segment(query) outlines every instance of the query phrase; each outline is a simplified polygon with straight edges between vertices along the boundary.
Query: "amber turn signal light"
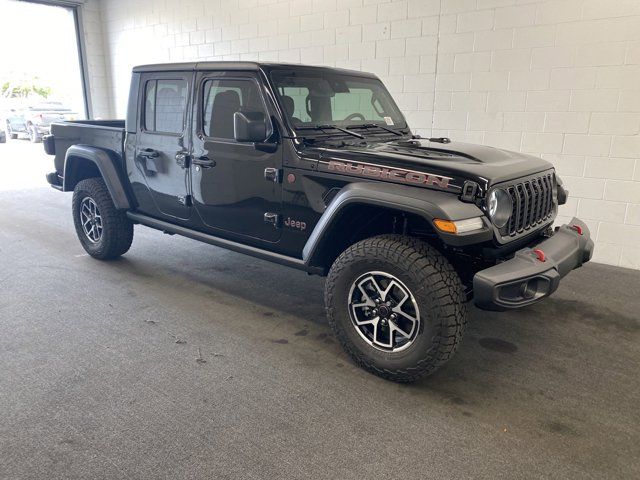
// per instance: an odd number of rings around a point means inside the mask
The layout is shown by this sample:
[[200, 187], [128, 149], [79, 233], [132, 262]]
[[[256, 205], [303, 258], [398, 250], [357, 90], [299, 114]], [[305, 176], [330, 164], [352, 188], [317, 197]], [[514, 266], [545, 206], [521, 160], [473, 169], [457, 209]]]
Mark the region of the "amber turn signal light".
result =
[[434, 222], [435, 225], [440, 231], [453, 234], [457, 233], [457, 228], [454, 222], [449, 220], [437, 219], [435, 219]]
[[433, 222], [437, 229], [444, 233], [457, 234], [463, 234], [471, 231], [484, 229], [484, 225], [482, 220], [479, 216], [475, 218], [473, 218], [462, 220], [458, 220], [454, 221], [441, 219], [434, 219]]

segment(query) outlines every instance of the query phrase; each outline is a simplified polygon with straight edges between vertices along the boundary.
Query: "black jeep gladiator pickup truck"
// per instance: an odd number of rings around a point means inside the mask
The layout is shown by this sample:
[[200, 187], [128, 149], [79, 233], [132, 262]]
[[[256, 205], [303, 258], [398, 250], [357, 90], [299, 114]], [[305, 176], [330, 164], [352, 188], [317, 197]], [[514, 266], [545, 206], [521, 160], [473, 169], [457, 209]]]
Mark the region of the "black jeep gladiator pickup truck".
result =
[[44, 139], [46, 152], [55, 156], [55, 171], [46, 176], [50, 185], [62, 191], [73, 191], [72, 209], [77, 235], [84, 249], [93, 257], [105, 260], [120, 256], [131, 247], [134, 223], [184, 236], [326, 277], [325, 300], [329, 322], [338, 339], [355, 362], [373, 373], [400, 382], [411, 382], [436, 370], [454, 354], [466, 327], [466, 302], [471, 299], [482, 309], [499, 310], [521, 307], [539, 301], [556, 290], [562, 277], [591, 259], [593, 244], [587, 226], [577, 218], [553, 230], [558, 205], [564, 203], [568, 195], [551, 164], [536, 157], [488, 147], [451, 142], [446, 138], [422, 138], [411, 133], [408, 124], [381, 81], [372, 74], [323, 67], [243, 62], [211, 62], [141, 66], [133, 69], [126, 120], [70, 122], [52, 125], [52, 134]]

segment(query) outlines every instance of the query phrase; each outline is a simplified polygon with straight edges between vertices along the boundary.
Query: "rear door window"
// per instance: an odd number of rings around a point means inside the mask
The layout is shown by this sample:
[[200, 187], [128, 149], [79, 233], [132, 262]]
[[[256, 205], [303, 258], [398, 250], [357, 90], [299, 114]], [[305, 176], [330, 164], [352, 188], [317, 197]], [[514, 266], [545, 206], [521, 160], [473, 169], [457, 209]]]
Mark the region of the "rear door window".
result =
[[159, 79], [147, 81], [145, 90], [144, 127], [146, 131], [173, 134], [180, 134], [184, 132], [185, 117], [188, 94], [188, 86], [186, 81], [182, 79]]

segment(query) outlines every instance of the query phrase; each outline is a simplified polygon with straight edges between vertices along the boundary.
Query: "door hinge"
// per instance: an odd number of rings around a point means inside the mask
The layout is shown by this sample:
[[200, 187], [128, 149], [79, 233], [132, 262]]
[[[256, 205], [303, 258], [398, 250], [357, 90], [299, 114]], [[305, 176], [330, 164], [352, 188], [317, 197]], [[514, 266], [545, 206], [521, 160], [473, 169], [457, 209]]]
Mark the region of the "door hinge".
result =
[[281, 174], [281, 170], [276, 168], [270, 167], [264, 169], [264, 176], [265, 180], [270, 181], [275, 183], [279, 183], [281, 180], [282, 175]]
[[281, 224], [281, 216], [278, 214], [270, 212], [265, 212], [264, 215], [264, 222], [267, 223], [271, 224], [276, 228], [280, 228]]
[[182, 196], [178, 196], [178, 202], [185, 206], [192, 206], [192, 196], [190, 195], [184, 195]]
[[182, 152], [180, 152], [176, 154], [176, 163], [182, 168], [187, 168], [189, 167], [190, 157], [191, 156], [186, 153]]

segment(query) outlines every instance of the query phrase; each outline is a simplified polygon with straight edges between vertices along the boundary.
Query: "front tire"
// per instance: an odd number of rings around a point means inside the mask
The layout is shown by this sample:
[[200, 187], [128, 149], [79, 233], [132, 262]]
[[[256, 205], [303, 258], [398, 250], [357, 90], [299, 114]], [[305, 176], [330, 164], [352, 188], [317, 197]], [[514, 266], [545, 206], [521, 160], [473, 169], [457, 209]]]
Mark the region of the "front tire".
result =
[[72, 208], [75, 227], [77, 235], [85, 251], [93, 257], [102, 260], [108, 260], [121, 256], [129, 250], [133, 239], [133, 223], [129, 220], [124, 212], [116, 209], [104, 181], [100, 178], [89, 178], [81, 181], [75, 186], [72, 203]]
[[415, 238], [397, 235], [383, 235], [358, 242], [343, 252], [334, 263], [328, 275], [325, 290], [325, 301], [330, 326], [346, 351], [355, 362], [365, 369], [384, 378], [403, 383], [409, 383], [434, 372], [453, 356], [462, 338], [466, 325], [466, 312], [465, 297], [459, 277], [444, 256], [431, 246]]
[[31, 124], [28, 128], [28, 133], [29, 139], [31, 143], [40, 143], [42, 142], [42, 138], [39, 134], [35, 126]]
[[17, 139], [18, 135], [14, 133], [12, 133], [12, 130], [9, 122], [7, 122], [5, 131], [6, 133], [7, 139], [11, 139], [13, 140]]

